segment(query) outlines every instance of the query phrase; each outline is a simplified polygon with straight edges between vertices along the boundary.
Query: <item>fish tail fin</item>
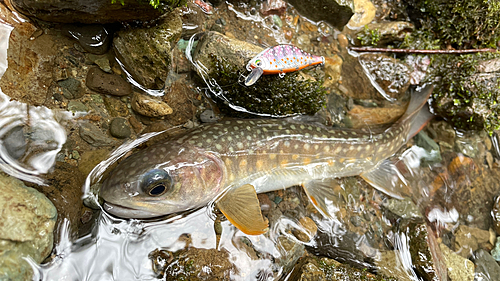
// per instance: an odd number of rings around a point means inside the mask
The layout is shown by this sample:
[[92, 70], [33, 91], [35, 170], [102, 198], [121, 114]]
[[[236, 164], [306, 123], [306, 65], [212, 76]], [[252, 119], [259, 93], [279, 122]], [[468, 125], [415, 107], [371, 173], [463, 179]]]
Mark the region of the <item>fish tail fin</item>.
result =
[[406, 140], [410, 139], [418, 133], [433, 117], [432, 113], [430, 113], [427, 101], [431, 94], [434, 86], [426, 86], [420, 90], [412, 92], [411, 99], [405, 113], [403, 115], [400, 119], [400, 123], [410, 123], [410, 128]]

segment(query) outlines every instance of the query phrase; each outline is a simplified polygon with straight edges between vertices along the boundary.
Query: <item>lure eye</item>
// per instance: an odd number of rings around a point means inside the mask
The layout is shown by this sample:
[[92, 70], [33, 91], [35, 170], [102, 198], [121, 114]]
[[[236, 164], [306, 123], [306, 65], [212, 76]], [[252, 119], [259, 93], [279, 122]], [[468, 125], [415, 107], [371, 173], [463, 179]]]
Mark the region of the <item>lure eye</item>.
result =
[[155, 197], [160, 196], [172, 190], [172, 181], [170, 175], [166, 171], [158, 169], [153, 169], [148, 172], [144, 175], [142, 183], [143, 189], [148, 195]]
[[256, 66], [259, 67], [262, 65], [262, 61], [260, 60], [256, 60], [255, 63]]

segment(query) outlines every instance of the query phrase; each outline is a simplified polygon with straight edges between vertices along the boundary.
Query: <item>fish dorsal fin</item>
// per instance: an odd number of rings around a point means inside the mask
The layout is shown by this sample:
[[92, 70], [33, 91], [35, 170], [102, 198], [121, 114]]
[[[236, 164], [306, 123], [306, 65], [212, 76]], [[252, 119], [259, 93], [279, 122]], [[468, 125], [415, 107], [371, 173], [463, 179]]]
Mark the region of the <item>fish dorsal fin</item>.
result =
[[411, 123], [410, 129], [408, 133], [407, 140], [411, 139], [413, 137], [423, 129], [427, 123], [435, 116], [429, 111], [429, 107], [426, 103], [420, 110], [413, 118], [412, 122]]
[[244, 81], [245, 86], [250, 86], [256, 83], [257, 80], [261, 77], [263, 73], [263, 69], [259, 67], [257, 67], [252, 69], [250, 74], [246, 77], [245, 82]]
[[230, 222], [239, 229], [246, 234], [253, 235], [259, 235], [268, 231], [268, 223], [264, 219], [262, 215], [258, 198], [254, 187], [248, 183], [243, 186], [229, 190], [224, 196], [217, 201], [217, 206]]
[[378, 190], [392, 197], [399, 199], [403, 199], [403, 197], [409, 194], [407, 181], [400, 172], [394, 163], [390, 160], [385, 160], [381, 161], [379, 165], [372, 169], [364, 172], [359, 175], [368, 183]]

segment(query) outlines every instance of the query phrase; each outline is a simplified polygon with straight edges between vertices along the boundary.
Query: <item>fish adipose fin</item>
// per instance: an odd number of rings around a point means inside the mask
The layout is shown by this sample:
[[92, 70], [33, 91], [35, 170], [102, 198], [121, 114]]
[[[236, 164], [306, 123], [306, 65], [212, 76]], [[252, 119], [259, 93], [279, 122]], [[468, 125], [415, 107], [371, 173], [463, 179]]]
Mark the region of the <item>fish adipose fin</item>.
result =
[[224, 196], [217, 201], [217, 206], [220, 210], [231, 223], [246, 234], [253, 235], [258, 235], [266, 233], [268, 229], [268, 222], [263, 218], [260, 207], [260, 204], [254, 187], [248, 183], [243, 186], [229, 190]]
[[387, 159], [382, 161], [379, 165], [372, 169], [359, 174], [365, 181], [378, 190], [394, 198], [403, 199], [404, 196], [408, 195], [408, 184], [406, 180], [392, 161]]
[[259, 67], [257, 67], [252, 69], [250, 74], [246, 77], [245, 82], [244, 81], [245, 86], [250, 86], [256, 83], [258, 79], [262, 76], [263, 72], [263, 69]]
[[339, 210], [336, 200], [338, 200], [338, 195], [335, 191], [335, 187], [339, 185], [338, 184], [335, 179], [322, 179], [318, 180], [311, 180], [301, 184], [308, 197], [310, 201], [323, 216], [328, 217], [335, 217], [335, 213]]

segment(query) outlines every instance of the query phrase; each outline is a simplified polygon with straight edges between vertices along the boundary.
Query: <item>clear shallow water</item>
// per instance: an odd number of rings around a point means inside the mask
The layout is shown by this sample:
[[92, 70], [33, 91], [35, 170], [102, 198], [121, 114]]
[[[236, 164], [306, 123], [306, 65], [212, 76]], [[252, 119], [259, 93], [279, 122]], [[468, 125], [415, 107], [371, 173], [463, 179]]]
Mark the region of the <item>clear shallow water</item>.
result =
[[[70, 239], [68, 222], [59, 226], [62, 230], [59, 244], [55, 247], [53, 260], [39, 267], [34, 265], [37, 280], [156, 280], [149, 254], [157, 248], [174, 252], [184, 249], [188, 245], [192, 248], [225, 250], [230, 254], [228, 259], [236, 268], [231, 273], [232, 278], [238, 280], [266, 280], [286, 275], [288, 271], [281, 262], [288, 260], [289, 264], [300, 255], [279, 243], [285, 237], [299, 254], [304, 244], [310, 252], [337, 258], [351, 264], [372, 269], [377, 269], [376, 261], [388, 252], [394, 252], [396, 261], [389, 270], [411, 280], [418, 280], [411, 254], [413, 237], [408, 229], [399, 225], [390, 214], [381, 211], [389, 200], [358, 180], [353, 178], [339, 180], [334, 198], [328, 198], [331, 218], [326, 218], [315, 212], [301, 196], [300, 190], [276, 194], [283, 198], [295, 192], [301, 207], [286, 209], [271, 221], [271, 228], [269, 234], [258, 236], [247, 236], [223, 219], [218, 231], [216, 216], [211, 205], [189, 213], [155, 221], [123, 220], [111, 217], [104, 212], [99, 215], [90, 234], [74, 241]], [[475, 155], [470, 166], [468, 160], [458, 163], [462, 170], [456, 173], [450, 163], [453, 157], [431, 164], [425, 163], [433, 154], [416, 146], [404, 150], [393, 158], [402, 160], [398, 166], [402, 175], [411, 185], [411, 199], [418, 204], [418, 211], [424, 215], [430, 235], [448, 233], [465, 222], [474, 222], [474, 215], [467, 212], [465, 200], [453, 200], [461, 183], [490, 184], [475, 181], [473, 175], [475, 167], [484, 167], [484, 159], [474, 151], [479, 142], [471, 143], [467, 136], [458, 134], [458, 143], [464, 143], [461, 149], [453, 148], [453, 155]], [[0, 138], [4, 140], [19, 126], [29, 126], [32, 137], [35, 141], [30, 144], [44, 149], [33, 150], [31, 157], [21, 158], [12, 157], [13, 152], [1, 147], [0, 155], [4, 162], [1, 166], [7, 172], [24, 180], [41, 183], [40, 174], [49, 172], [57, 153], [66, 140], [66, 134], [59, 123], [67, 118], [64, 112], [60, 114], [42, 107], [34, 107], [16, 102], [10, 102], [8, 96], [1, 96], [0, 128]], [[299, 241], [293, 233], [304, 228], [297, 220], [302, 215], [309, 215], [318, 227], [323, 240]], [[86, 192], [91, 182], [99, 179], [108, 166], [140, 143], [140, 139], [135, 143], [123, 146], [90, 176], [85, 187]], [[13, 28], [1, 24], [0, 69], [4, 72], [6, 68], [6, 53], [8, 35]], [[435, 184], [436, 178], [446, 179], [442, 185]], [[439, 249], [431, 246], [438, 254], [432, 253], [439, 260]], [[27, 118], [28, 107], [31, 118]], [[369, 215], [377, 219], [368, 219]]]

